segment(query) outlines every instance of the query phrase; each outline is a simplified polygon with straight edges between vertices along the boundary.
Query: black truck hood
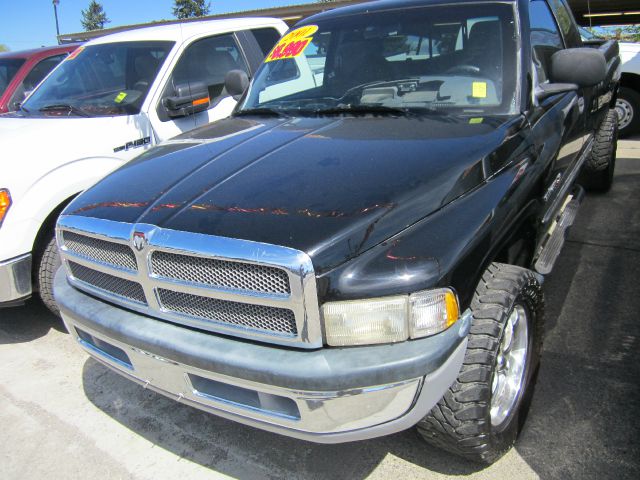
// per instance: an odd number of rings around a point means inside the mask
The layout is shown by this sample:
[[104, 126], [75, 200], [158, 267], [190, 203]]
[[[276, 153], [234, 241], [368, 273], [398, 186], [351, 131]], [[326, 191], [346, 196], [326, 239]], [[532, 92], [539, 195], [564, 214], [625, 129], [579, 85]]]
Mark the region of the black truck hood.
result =
[[73, 201], [64, 213], [96, 217], [123, 222], [151, 224], [166, 228], [256, 241], [286, 246], [308, 252], [318, 273], [335, 266], [381, 242], [480, 184], [485, 178], [492, 162], [486, 160], [508, 139], [510, 128], [519, 119], [502, 117], [472, 119], [435, 114], [421, 117], [355, 116], [296, 118], [232, 117], [192, 131], [150, 150], [104, 179]]

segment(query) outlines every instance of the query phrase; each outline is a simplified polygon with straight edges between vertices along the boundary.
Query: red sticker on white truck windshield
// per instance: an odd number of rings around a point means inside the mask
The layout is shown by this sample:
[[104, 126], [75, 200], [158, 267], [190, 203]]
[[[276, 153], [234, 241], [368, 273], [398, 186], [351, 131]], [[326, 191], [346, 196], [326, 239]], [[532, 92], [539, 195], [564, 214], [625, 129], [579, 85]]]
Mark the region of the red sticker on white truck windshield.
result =
[[270, 62], [276, 60], [280, 60], [297, 57], [302, 54], [312, 40], [312, 36], [319, 28], [315, 25], [310, 25], [301, 27], [286, 34], [276, 45], [268, 56], [266, 57], [265, 62]]

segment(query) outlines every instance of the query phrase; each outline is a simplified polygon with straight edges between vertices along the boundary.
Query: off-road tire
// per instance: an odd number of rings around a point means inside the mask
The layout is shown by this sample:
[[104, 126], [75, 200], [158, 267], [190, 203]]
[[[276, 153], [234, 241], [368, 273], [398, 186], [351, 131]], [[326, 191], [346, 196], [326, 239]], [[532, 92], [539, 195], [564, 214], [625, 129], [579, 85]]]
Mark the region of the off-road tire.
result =
[[53, 292], [53, 285], [54, 277], [58, 269], [61, 265], [54, 234], [52, 232], [48, 241], [37, 258], [36, 269], [36, 280], [40, 298], [46, 307], [56, 316], [60, 316], [59, 309], [54, 299]]
[[599, 192], [605, 192], [609, 190], [612, 184], [613, 180], [616, 159], [616, 155], [618, 132], [618, 118], [615, 110], [610, 109], [595, 136], [592, 150], [587, 159], [583, 168], [579, 182], [583, 186], [588, 190]]
[[625, 102], [627, 108], [630, 112], [632, 116], [628, 124], [624, 128], [620, 128], [619, 137], [624, 138], [640, 132], [640, 92], [628, 87], [619, 87], [618, 97], [619, 101]]
[[[476, 462], [493, 463], [512, 447], [524, 422], [533, 392], [542, 343], [544, 299], [541, 286], [534, 273], [529, 270], [505, 264], [493, 263], [485, 272], [475, 292], [471, 306], [473, 318], [463, 365], [457, 379], [434, 408], [417, 426], [418, 431], [425, 440], [433, 445]], [[528, 351], [522, 388], [510, 413], [498, 429], [492, 427], [490, 413], [493, 377], [496, 370], [496, 357], [507, 321], [516, 304], [525, 308], [528, 321]]]

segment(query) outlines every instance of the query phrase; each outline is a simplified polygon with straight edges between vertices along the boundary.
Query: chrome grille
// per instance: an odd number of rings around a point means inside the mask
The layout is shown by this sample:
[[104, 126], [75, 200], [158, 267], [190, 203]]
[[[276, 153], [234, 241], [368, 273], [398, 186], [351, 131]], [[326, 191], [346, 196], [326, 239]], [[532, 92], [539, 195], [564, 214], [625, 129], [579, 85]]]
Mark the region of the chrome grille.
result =
[[167, 229], [143, 223], [135, 224], [63, 214], [57, 221], [57, 234], [61, 257], [72, 285], [91, 294], [145, 315], [188, 327], [281, 345], [302, 348], [320, 348], [323, 344], [315, 276], [311, 259], [304, 252], [286, 247], [230, 238]]
[[158, 289], [157, 292], [161, 305], [164, 309], [182, 314], [243, 327], [261, 330], [268, 332], [293, 336], [297, 335], [297, 330], [294, 313], [290, 309], [272, 307], [227, 301], [163, 289]]
[[66, 248], [77, 255], [104, 263], [132, 270], [137, 270], [137, 263], [133, 252], [129, 246], [79, 234], [68, 231], [63, 232], [63, 243]]
[[286, 271], [278, 268], [246, 263], [155, 251], [151, 257], [151, 265], [152, 273], [162, 277], [196, 283], [208, 286], [229, 288], [251, 292], [256, 292], [289, 295], [290, 291], [289, 279]]
[[81, 265], [69, 260], [69, 267], [73, 276], [77, 279], [91, 286], [118, 296], [141, 303], [146, 304], [144, 292], [140, 284], [95, 270]]

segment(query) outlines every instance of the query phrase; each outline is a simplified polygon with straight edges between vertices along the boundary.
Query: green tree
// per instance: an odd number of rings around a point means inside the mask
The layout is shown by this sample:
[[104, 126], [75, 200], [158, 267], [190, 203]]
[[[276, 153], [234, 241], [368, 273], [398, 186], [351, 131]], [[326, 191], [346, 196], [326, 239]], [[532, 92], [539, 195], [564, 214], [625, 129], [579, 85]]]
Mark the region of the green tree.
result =
[[89, 31], [103, 29], [105, 24], [110, 22], [101, 4], [94, 0], [91, 0], [87, 9], [81, 11], [82, 15], [81, 23], [85, 31]]
[[173, 14], [177, 19], [182, 19], [205, 16], [209, 14], [210, 10], [210, 3], [203, 0], [174, 0]]
[[10, 51], [9, 47], [3, 44], [0, 44], [0, 52], [6, 52]]

